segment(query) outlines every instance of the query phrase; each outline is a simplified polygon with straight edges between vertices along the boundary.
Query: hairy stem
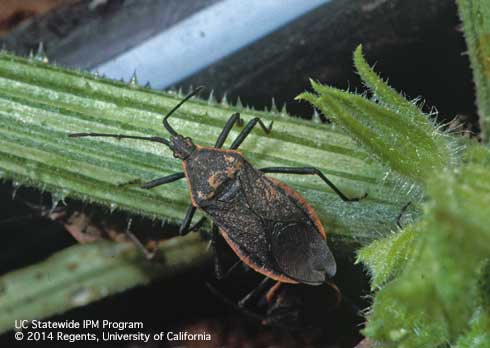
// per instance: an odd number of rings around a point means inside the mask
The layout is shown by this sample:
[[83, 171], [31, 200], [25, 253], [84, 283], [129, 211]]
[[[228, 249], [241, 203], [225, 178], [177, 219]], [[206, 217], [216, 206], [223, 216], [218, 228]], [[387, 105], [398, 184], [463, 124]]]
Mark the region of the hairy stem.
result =
[[40, 263], [3, 275], [0, 279], [0, 333], [12, 328], [16, 319], [39, 319], [63, 312], [69, 309], [81, 306], [141, 284], [147, 283], [157, 278], [168, 277], [204, 263], [211, 255], [206, 249], [206, 243], [200, 239], [198, 235], [193, 234], [185, 237], [171, 239], [163, 242], [159, 249], [162, 261], [149, 261], [143, 258], [140, 250], [128, 243], [120, 243], [100, 242], [74, 246], [57, 253]]
[[468, 50], [470, 61], [473, 71], [473, 77], [476, 88], [477, 105], [480, 119], [481, 134], [484, 141], [488, 143], [490, 140], [490, 3], [486, 0], [457, 0], [460, 16], [463, 23], [463, 28]]
[[[3, 53], [0, 57], [0, 175], [17, 183], [52, 192], [54, 204], [67, 197], [105, 205], [111, 210], [119, 209], [156, 219], [180, 222], [190, 201], [185, 179], [150, 190], [139, 189], [138, 185], [120, 185], [138, 179], [147, 181], [181, 171], [181, 164], [163, 144], [130, 139], [99, 138], [70, 138], [66, 135], [71, 132], [90, 132], [128, 134], [135, 136], [168, 136], [162, 125], [162, 116], [182, 99], [181, 95], [160, 92], [138, 87], [133, 83], [119, 83], [88, 74], [65, 70], [32, 59], [26, 60]], [[195, 144], [212, 145], [232, 112], [240, 112], [245, 120], [258, 116], [266, 122], [274, 121], [272, 132], [267, 135], [257, 128], [242, 146], [243, 152], [256, 167], [277, 166], [316, 166], [349, 196], [359, 196], [367, 192], [368, 198], [358, 203], [345, 203], [318, 178], [310, 176], [276, 175], [296, 189], [313, 205], [334, 240], [350, 245], [349, 249], [390, 232], [401, 206], [410, 199], [397, 183], [383, 180], [388, 169], [375, 163], [348, 137], [330, 126], [292, 118], [285, 114], [253, 111], [249, 109], [199, 100], [192, 100], [185, 104], [170, 118], [170, 122], [177, 132], [193, 137]], [[230, 143], [242, 128], [236, 127], [225, 145]]]

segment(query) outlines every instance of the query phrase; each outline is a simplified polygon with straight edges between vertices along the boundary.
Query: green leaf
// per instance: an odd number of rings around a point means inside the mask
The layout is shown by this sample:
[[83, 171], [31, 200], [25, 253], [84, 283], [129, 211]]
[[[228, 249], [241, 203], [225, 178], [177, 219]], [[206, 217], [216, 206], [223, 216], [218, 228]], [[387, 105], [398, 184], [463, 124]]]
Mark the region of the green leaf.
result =
[[[473, 337], [475, 328], [470, 325], [471, 320], [479, 315], [484, 296], [479, 295], [487, 285], [487, 271], [479, 271], [490, 254], [490, 180], [488, 174], [489, 169], [490, 151], [476, 144], [467, 150], [463, 167], [456, 170], [447, 170], [434, 176], [427, 184], [430, 199], [426, 204], [424, 217], [411, 259], [397, 278], [381, 289], [376, 296], [365, 334], [374, 339], [401, 347], [436, 347], [447, 342], [453, 344], [466, 335]], [[480, 327], [489, 321], [483, 320], [475, 327]], [[387, 254], [386, 262], [390, 263], [392, 256]], [[378, 264], [383, 261], [377, 258]]]
[[408, 262], [413, 259], [413, 255], [417, 247], [419, 240], [419, 235], [424, 228], [419, 225], [412, 225], [399, 232], [395, 233], [391, 236], [377, 240], [359, 250], [358, 255], [357, 262], [362, 262], [367, 266], [371, 276], [371, 287], [373, 291], [379, 289], [384, 285], [402, 273]]
[[466, 334], [459, 338], [457, 344], [454, 346], [457, 348], [486, 348], [490, 347], [490, 316], [484, 308], [488, 308], [489, 307], [484, 307], [479, 309], [471, 320], [469, 324], [470, 329]]
[[[392, 282], [388, 287], [384, 288], [377, 293], [368, 319], [368, 326], [363, 330], [363, 334], [378, 342], [380, 347], [407, 348], [417, 347], [420, 348], [444, 347], [445, 338], [449, 335], [445, 317], [443, 311], [441, 311], [438, 303], [432, 303], [429, 308], [419, 306], [422, 304], [417, 304], [410, 311], [410, 307], [415, 305], [412, 303], [406, 305], [398, 295], [399, 292], [403, 293], [406, 285], [398, 283], [404, 280], [398, 279]], [[433, 295], [430, 291], [426, 293], [429, 288], [424, 286], [419, 294], [425, 298]], [[423, 285], [422, 279], [416, 285]], [[430, 314], [426, 313], [430, 310]]]
[[415, 185], [423, 185], [427, 179], [453, 162], [452, 141], [448, 136], [439, 132], [434, 126], [428, 117], [417, 107], [398, 94], [378, 77], [368, 66], [362, 56], [361, 49], [357, 48], [355, 55], [355, 63], [361, 77], [372, 90], [376, 97], [376, 101], [368, 100], [363, 96], [343, 91], [311, 81], [313, 88], [317, 94], [307, 93], [301, 94], [296, 98], [306, 100], [319, 109], [330, 118], [370, 153], [394, 172], [398, 173], [405, 181]]
[[488, 315], [490, 315], [490, 257], [484, 261], [482, 269], [478, 286], [479, 286], [479, 294], [481, 301], [483, 309], [484, 308]]
[[413, 123], [413, 121], [418, 121], [420, 126], [424, 128], [431, 127], [431, 124], [427, 120], [427, 116], [423, 114], [417, 105], [409, 101], [403, 96], [397, 92], [378, 76], [365, 60], [362, 53], [362, 45], [359, 45], [354, 52], [354, 65], [361, 79], [373, 94], [375, 99], [380, 102], [384, 106], [391, 108], [407, 123]]

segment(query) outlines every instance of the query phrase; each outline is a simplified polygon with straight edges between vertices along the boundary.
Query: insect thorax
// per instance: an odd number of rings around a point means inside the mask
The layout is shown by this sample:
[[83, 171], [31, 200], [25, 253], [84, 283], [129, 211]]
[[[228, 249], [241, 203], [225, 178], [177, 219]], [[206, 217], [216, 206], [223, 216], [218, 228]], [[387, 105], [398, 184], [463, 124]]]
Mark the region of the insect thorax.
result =
[[243, 157], [237, 151], [229, 150], [223, 150], [211, 148], [198, 147], [196, 151], [188, 158], [184, 162], [184, 167], [190, 182], [192, 199], [199, 206], [202, 204], [206, 205], [213, 201], [217, 201], [221, 196], [225, 195], [228, 190], [232, 189], [233, 184], [237, 183], [239, 174], [242, 169], [247, 163]]

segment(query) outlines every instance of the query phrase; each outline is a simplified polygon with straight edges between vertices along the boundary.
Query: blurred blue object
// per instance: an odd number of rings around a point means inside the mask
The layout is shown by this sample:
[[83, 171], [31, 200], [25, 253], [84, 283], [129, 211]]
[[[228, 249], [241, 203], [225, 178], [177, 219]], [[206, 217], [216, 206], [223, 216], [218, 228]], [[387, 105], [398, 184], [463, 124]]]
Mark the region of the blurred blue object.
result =
[[224, 0], [205, 8], [162, 32], [106, 62], [91, 69], [112, 78], [129, 80], [136, 71], [139, 84], [150, 83], [153, 88], [166, 88], [265, 36], [304, 14], [332, 0], [308, 0], [304, 1], [292, 0]]

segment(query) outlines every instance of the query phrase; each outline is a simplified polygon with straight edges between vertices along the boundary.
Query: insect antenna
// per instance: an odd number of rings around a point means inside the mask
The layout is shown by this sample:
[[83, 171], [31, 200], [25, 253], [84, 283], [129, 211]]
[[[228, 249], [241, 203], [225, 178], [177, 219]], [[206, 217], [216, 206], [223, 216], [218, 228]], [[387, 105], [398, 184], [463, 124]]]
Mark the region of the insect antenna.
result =
[[182, 100], [172, 109], [169, 111], [163, 119], [163, 125], [172, 136], [177, 136], [178, 134], [170, 125], [167, 120], [175, 111], [187, 101], [195, 95], [199, 93], [203, 88], [204, 90], [204, 86], [199, 86], [190, 93]]
[[[119, 139], [135, 139], [156, 142], [164, 144], [170, 147], [170, 143], [167, 139], [160, 137], [151, 137], [133, 136], [120, 134], [98, 133], [69, 133], [68, 136], [73, 138], [78, 137], [111, 137]], [[178, 135], [176, 131], [171, 127], [167, 120], [179, 107], [191, 98], [202, 90], [205, 86], [200, 86], [195, 89], [190, 93], [173, 108], [167, 113], [163, 120], [163, 124], [170, 134], [174, 136]]]
[[111, 137], [119, 139], [136, 139], [155, 142], [161, 143], [170, 146], [170, 142], [166, 139], [161, 137], [152, 137], [132, 136], [119, 134], [97, 133], [69, 133], [68, 136], [71, 137]]

